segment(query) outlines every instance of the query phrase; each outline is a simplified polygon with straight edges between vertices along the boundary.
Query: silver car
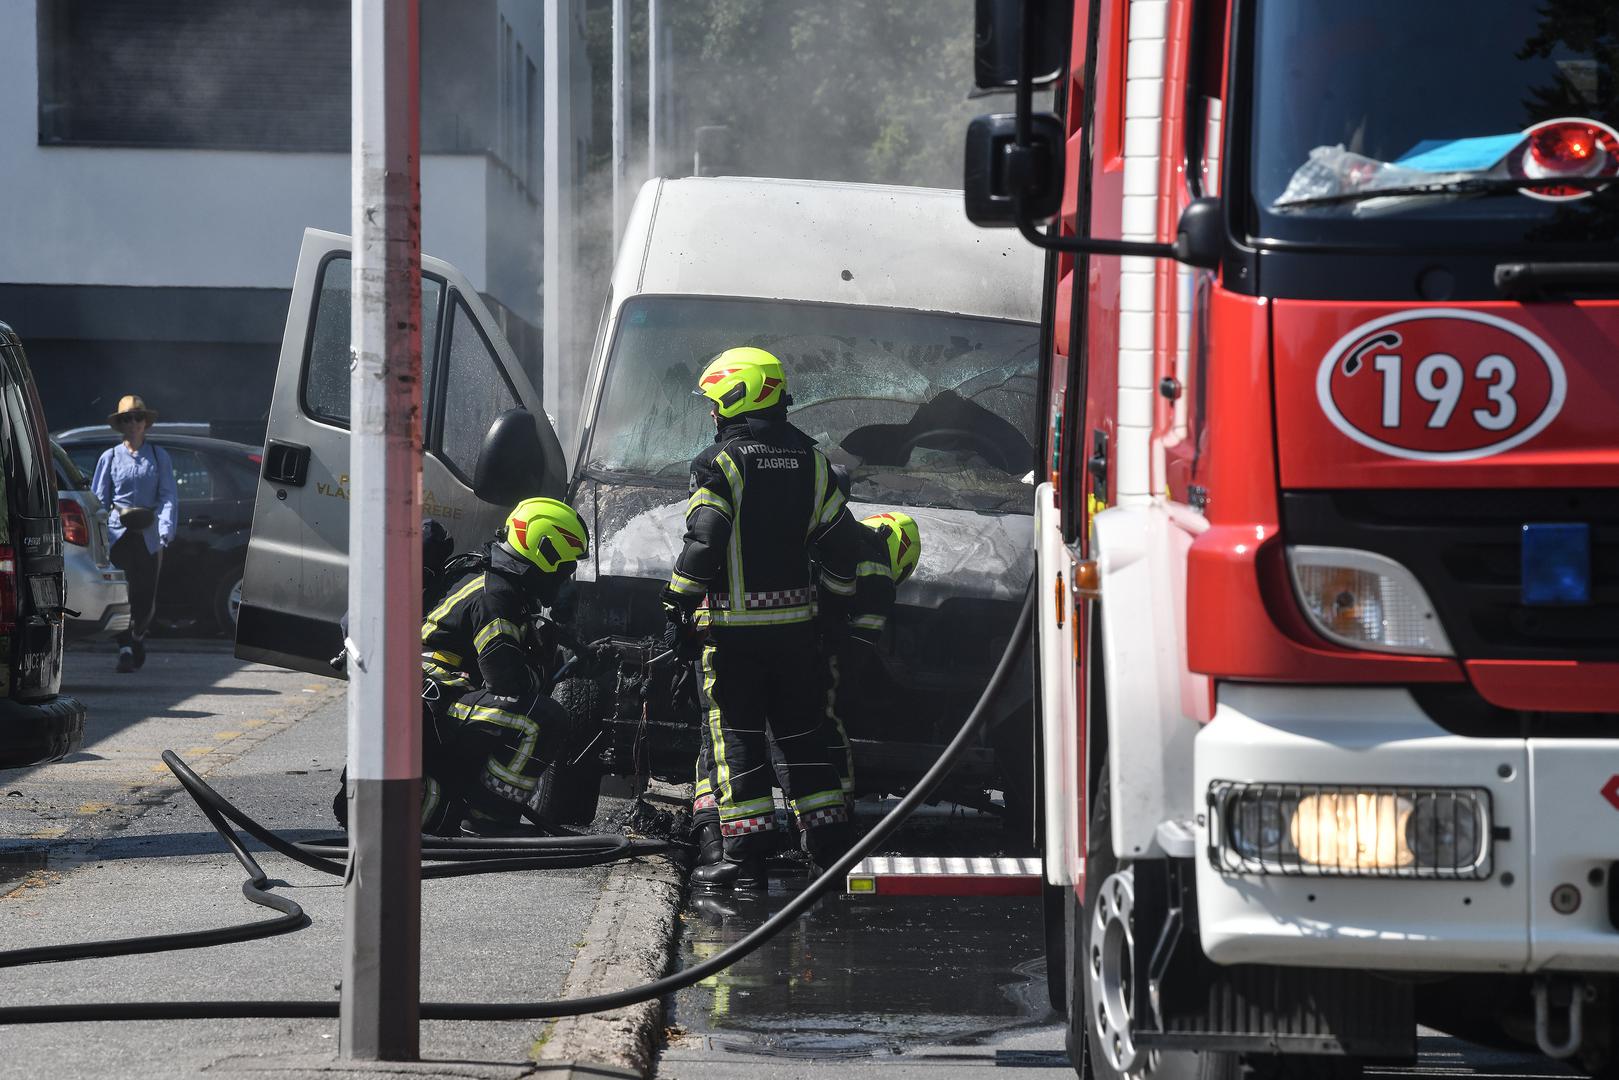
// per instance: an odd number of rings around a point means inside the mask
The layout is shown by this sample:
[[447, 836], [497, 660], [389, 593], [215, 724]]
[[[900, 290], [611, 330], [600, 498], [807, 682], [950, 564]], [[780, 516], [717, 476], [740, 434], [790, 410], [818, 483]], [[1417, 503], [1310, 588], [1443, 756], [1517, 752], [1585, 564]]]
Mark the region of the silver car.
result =
[[62, 448], [53, 440], [51, 445], [55, 464], [63, 534], [65, 605], [79, 614], [67, 616], [66, 628], [69, 638], [81, 638], [122, 631], [129, 626], [130, 611], [125, 573], [110, 563], [106, 513], [90, 488], [90, 483]]

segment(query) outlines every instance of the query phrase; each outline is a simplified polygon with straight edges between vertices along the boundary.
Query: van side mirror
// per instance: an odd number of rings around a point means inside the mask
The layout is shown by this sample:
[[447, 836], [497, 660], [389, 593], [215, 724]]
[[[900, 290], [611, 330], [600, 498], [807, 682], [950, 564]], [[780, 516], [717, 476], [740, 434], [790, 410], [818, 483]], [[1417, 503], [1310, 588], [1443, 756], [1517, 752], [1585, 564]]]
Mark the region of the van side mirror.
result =
[[1063, 71], [1071, 30], [1072, 0], [975, 0], [974, 84], [982, 91], [1014, 88], [1019, 81], [1023, 15], [1026, 11], [1030, 20], [1034, 46], [1029, 79], [1034, 86], [1054, 81]]
[[1193, 200], [1185, 208], [1178, 222], [1176, 237], [1173, 245], [1176, 261], [1191, 266], [1206, 269], [1217, 269], [1222, 261], [1225, 245], [1225, 236], [1220, 199], [1207, 197]]
[[997, 114], [978, 117], [969, 123], [965, 151], [964, 184], [966, 217], [981, 227], [1012, 227], [1017, 225], [1013, 195], [1021, 195], [1027, 219], [1041, 223], [1057, 215], [1061, 205], [1065, 152], [1065, 137], [1062, 122], [1049, 113], [1035, 113], [1031, 118], [1029, 145], [1017, 147], [1015, 114]]
[[523, 499], [541, 495], [548, 461], [535, 416], [524, 408], [513, 408], [499, 415], [486, 433], [474, 470], [472, 487], [479, 499], [509, 508]]

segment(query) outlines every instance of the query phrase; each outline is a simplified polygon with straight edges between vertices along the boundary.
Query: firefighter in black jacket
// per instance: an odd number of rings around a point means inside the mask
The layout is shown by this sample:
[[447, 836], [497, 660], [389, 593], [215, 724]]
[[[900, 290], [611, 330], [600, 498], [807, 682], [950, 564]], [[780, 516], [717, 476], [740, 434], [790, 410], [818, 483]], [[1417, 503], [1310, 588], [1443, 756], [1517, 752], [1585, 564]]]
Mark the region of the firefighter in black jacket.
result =
[[557, 646], [536, 628], [535, 615], [555, 602], [559, 588], [587, 552], [588, 534], [583, 521], [571, 507], [551, 498], [523, 500], [509, 515], [502, 539], [486, 546], [487, 560], [451, 586], [444, 598], [424, 619], [422, 630], [424, 720], [422, 829], [435, 833], [499, 833], [517, 826], [522, 807], [534, 791], [542, 770], [557, 754], [567, 729], [567, 716], [551, 696]]
[[684, 545], [662, 597], [670, 621], [666, 640], [684, 656], [701, 655], [704, 755], [697, 768], [712, 777], [712, 791], [699, 793], [698, 835], [712, 845], [713, 818], [717, 816], [724, 857], [696, 868], [692, 882], [702, 887], [762, 887], [768, 836], [775, 826], [767, 727], [783, 759], [790, 803], [811, 858], [824, 867], [852, 842], [843, 795], [820, 728], [817, 628], [810, 562], [812, 549], [821, 567], [820, 588], [823, 609], [852, 600], [860, 527], [849, 514], [825, 456], [785, 418], [788, 399], [780, 361], [762, 348], [734, 348], [715, 356], [700, 377], [697, 393], [712, 401], [716, 441], [693, 460]]

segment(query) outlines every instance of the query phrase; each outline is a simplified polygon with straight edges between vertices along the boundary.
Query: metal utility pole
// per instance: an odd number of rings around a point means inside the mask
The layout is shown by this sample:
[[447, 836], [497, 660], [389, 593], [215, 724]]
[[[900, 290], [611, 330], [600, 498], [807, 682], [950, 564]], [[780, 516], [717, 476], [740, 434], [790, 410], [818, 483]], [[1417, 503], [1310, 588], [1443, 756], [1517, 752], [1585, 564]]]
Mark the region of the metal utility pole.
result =
[[661, 175], [659, 151], [659, 144], [661, 112], [660, 89], [661, 66], [659, 57], [662, 33], [662, 24], [659, 0], [647, 0], [647, 53], [648, 84], [647, 107], [648, 175], [652, 179]]
[[543, 310], [542, 319], [543, 379], [542, 396], [546, 410], [555, 419], [564, 447], [571, 444], [580, 403], [580, 358], [572, 354], [577, 344], [573, 330], [575, 310], [575, 157], [572, 100], [574, 29], [574, 0], [546, 0], [544, 7], [543, 255], [542, 268]]
[[625, 222], [629, 192], [627, 169], [627, 147], [630, 96], [628, 50], [629, 28], [627, 22], [628, 0], [612, 0], [612, 173], [613, 195], [612, 254], [616, 256]]
[[341, 999], [341, 1053], [355, 1060], [415, 1060], [419, 1055], [420, 903], [420, 634], [421, 558], [418, 492], [422, 462], [418, 431], [421, 402], [419, 112], [419, 0], [352, 0], [352, 262], [349, 604], [348, 784], [350, 855], [345, 887], [345, 957]]

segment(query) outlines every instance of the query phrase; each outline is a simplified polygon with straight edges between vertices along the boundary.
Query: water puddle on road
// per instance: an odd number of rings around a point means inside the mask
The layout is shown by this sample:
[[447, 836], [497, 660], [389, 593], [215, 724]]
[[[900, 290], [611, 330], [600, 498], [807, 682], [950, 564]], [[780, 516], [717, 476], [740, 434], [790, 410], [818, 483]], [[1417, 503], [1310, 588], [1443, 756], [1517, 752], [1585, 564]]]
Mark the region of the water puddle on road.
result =
[[[975, 1046], [1016, 1029], [1053, 1023], [1046, 997], [1040, 909], [1034, 898], [853, 897], [834, 894], [739, 964], [677, 994], [670, 1022], [688, 1034], [712, 1036], [714, 1042], [743, 1053], [820, 1058], [854, 1058], [903, 1053], [926, 1045]], [[781, 909], [804, 884], [802, 876], [774, 882], [768, 896], [694, 894], [682, 914], [681, 967], [689, 966], [721, 951]]]

